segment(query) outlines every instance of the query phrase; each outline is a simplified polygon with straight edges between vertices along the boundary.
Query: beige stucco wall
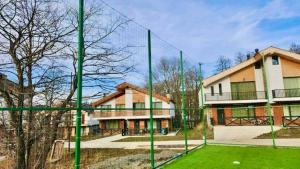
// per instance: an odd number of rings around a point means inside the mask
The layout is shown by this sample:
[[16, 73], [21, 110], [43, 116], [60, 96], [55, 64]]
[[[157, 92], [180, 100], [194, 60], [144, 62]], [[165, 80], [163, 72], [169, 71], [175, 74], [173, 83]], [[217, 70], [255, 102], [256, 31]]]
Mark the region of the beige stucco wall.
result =
[[283, 58], [281, 58], [281, 61], [282, 65], [281, 63], [282, 73], [283, 77], [295, 77], [300, 76], [300, 63]]
[[250, 66], [249, 66], [231, 75], [230, 76], [230, 82], [240, 82], [255, 81], [255, 79], [254, 66], [252, 65]]

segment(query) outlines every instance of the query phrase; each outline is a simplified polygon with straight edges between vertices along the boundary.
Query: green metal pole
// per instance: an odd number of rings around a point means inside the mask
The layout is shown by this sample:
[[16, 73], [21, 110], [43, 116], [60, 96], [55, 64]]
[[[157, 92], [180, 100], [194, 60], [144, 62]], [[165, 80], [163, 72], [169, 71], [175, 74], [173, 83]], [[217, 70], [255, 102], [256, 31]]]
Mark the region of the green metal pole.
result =
[[204, 142], [204, 145], [206, 145], [206, 120], [202, 118], [204, 118], [205, 117], [204, 112], [204, 99], [203, 88], [202, 69], [202, 65], [203, 64], [199, 63], [199, 82], [200, 86], [201, 102], [200, 108], [201, 112], [201, 117], [203, 121], [203, 138], [202, 138]]
[[185, 101], [186, 103], [185, 94], [185, 82], [184, 77], [183, 60], [182, 51], [180, 51], [180, 63], [181, 67], [180, 65], [181, 71], [181, 88], [182, 104], [182, 110], [184, 117], [184, 133], [185, 145], [185, 149], [187, 155], [188, 151], [187, 135], [186, 118], [186, 108]]
[[82, 76], [83, 56], [83, 25], [84, 5], [84, 0], [79, 0], [79, 4], [78, 23], [78, 61], [77, 70], [78, 68], [77, 77], [77, 101], [76, 124], [76, 135], [75, 154], [75, 162], [74, 167], [75, 169], [79, 169], [80, 167], [80, 147], [81, 127], [81, 120], [82, 100]]
[[275, 137], [274, 129], [273, 126], [272, 113], [270, 101], [269, 83], [269, 82], [267, 70], [267, 65], [265, 64], [265, 60], [264, 55], [259, 54], [262, 56], [263, 70], [263, 74], [265, 86], [267, 94], [266, 95], [268, 101], [267, 104], [267, 111], [270, 118], [269, 117], [269, 122], [271, 127], [272, 139], [272, 144], [274, 148], [276, 148]]
[[150, 151], [150, 158], [151, 168], [153, 169], [155, 167], [154, 160], [154, 142], [153, 133], [154, 135], [153, 126], [153, 110], [152, 103], [153, 105], [152, 96], [152, 71], [151, 48], [151, 32], [152, 31], [148, 30], [148, 67], [149, 71], [148, 84], [149, 102], [150, 104], [149, 110], [150, 118], [150, 140], [151, 144]]

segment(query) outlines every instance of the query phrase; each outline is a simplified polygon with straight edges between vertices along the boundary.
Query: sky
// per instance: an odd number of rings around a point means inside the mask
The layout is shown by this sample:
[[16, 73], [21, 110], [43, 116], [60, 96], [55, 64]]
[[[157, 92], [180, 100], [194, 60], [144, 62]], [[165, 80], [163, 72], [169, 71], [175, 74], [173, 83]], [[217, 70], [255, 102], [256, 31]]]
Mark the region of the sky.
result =
[[300, 0], [265, 0], [267, 1], [259, 0], [209, 0], [211, 1], [190, 0], [103, 0], [108, 4], [135, 21], [148, 28], [153, 32], [179, 49], [183, 50], [187, 58], [194, 63], [202, 62], [204, 66], [205, 77], [213, 73], [215, 63], [218, 57], [222, 55], [233, 59], [237, 52], [245, 53], [249, 51], [253, 52], [255, 48], [262, 49], [272, 46], [288, 49], [292, 42], [300, 44]]

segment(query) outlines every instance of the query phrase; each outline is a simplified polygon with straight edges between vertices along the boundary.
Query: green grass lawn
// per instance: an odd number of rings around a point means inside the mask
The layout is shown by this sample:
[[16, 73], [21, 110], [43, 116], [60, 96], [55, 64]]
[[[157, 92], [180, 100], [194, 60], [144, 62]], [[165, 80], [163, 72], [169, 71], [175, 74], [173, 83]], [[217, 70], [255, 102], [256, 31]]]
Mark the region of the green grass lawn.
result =
[[[250, 147], [228, 146], [217, 146], [209, 145], [185, 156], [176, 160], [164, 168], [177, 169], [240, 169], [300, 169], [300, 149], [292, 148], [279, 148], [275, 149], [271, 147]], [[241, 164], [233, 164], [234, 161], [239, 161]]]

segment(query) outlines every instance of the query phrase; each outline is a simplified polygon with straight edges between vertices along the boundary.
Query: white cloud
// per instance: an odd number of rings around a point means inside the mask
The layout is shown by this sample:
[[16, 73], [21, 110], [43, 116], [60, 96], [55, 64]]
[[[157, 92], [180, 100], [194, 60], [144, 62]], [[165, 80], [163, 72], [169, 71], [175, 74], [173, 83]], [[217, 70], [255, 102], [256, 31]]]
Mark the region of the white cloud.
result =
[[[131, 18], [133, 18], [138, 22], [146, 26], [166, 40], [188, 53], [188, 59], [194, 63], [201, 62], [211, 64], [216, 60], [219, 55], [224, 55], [230, 57], [234, 57], [235, 53], [239, 51], [245, 52], [254, 50], [254, 48], [262, 49], [271, 45], [280, 45], [277, 47], [288, 47], [292, 41], [298, 42], [299, 37], [293, 29], [288, 27], [286, 32], [273, 32], [267, 31], [259, 27], [260, 23], [267, 19], [273, 19], [273, 20], [298, 16], [300, 7], [299, 1], [286, 1], [282, 0], [266, 1], [263, 3], [252, 1], [254, 3], [248, 4], [242, 4], [249, 1], [238, 1], [241, 3], [236, 5], [234, 0], [232, 4], [227, 4], [226, 1], [218, 1], [218, 3], [210, 4], [209, 1], [194, 1], [190, 0], [182, 1], [163, 0], [165, 1], [143, 0], [144, 1], [136, 0], [111, 0], [107, 2]], [[207, 67], [206, 73], [211, 74], [212, 66]], [[287, 32], [291, 32], [290, 36]]]

